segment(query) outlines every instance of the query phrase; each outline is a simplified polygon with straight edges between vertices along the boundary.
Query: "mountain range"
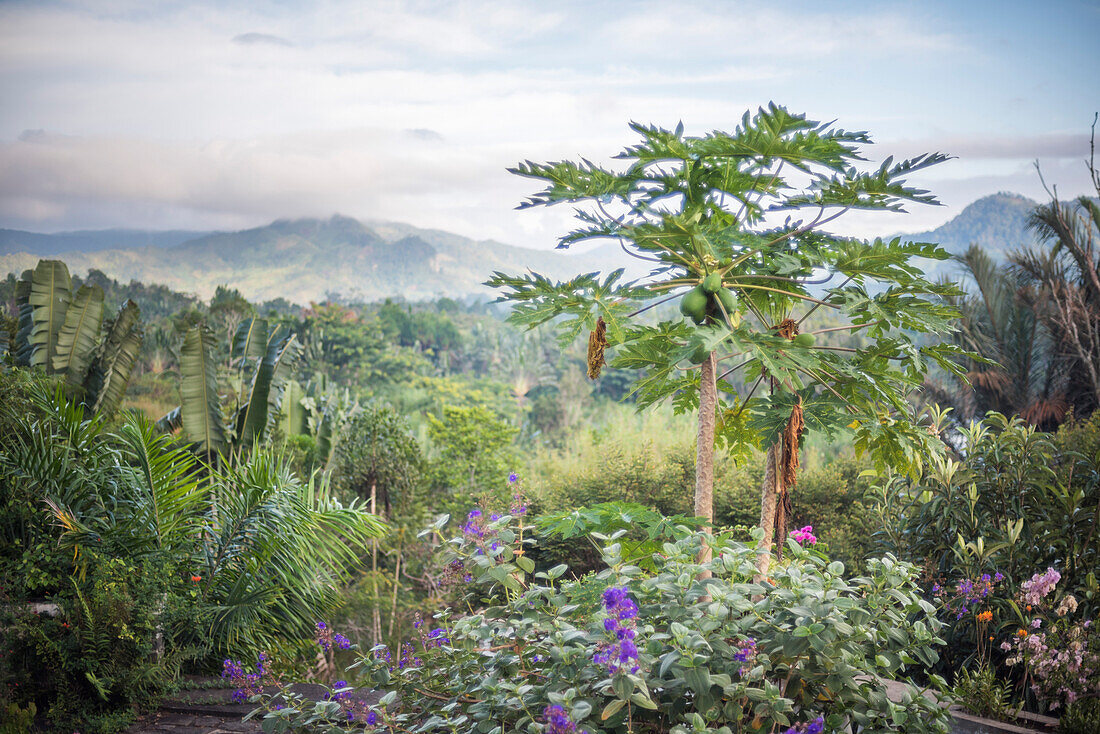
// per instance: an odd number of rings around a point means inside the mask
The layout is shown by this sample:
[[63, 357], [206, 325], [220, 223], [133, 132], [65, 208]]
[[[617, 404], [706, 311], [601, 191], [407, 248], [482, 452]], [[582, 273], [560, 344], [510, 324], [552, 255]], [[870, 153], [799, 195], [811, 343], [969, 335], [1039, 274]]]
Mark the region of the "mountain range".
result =
[[[624, 257], [616, 245], [603, 245], [583, 254], [527, 249], [488, 240], [479, 241], [439, 230], [423, 229], [400, 223], [365, 222], [338, 215], [326, 219], [277, 220], [265, 226], [234, 232], [108, 230], [47, 234], [0, 229], [0, 273], [19, 272], [34, 265], [40, 257], [62, 257], [75, 274], [95, 268], [122, 282], [133, 280], [160, 284], [208, 298], [221, 283], [238, 288], [246, 298], [263, 301], [280, 297], [304, 304], [332, 293], [368, 300], [396, 296], [411, 300], [489, 294], [482, 283], [494, 269], [517, 274], [529, 269], [560, 280], [578, 273], [624, 266]], [[1033, 241], [1024, 224], [1035, 202], [1017, 194], [1001, 193], [978, 199], [945, 224], [931, 231], [903, 235], [915, 240], [940, 243], [951, 253], [963, 252], [970, 243], [977, 243], [998, 256]], [[950, 275], [951, 263], [931, 263], [935, 275]]]

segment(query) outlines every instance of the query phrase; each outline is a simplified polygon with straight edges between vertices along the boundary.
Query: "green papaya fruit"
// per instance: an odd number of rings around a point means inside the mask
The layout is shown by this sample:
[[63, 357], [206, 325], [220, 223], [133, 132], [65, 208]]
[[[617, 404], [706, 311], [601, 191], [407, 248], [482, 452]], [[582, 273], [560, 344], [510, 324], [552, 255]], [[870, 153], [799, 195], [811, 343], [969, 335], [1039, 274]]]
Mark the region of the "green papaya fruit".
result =
[[810, 333], [802, 333], [804, 334], [799, 334], [792, 339], [793, 344], [799, 347], [808, 348], [813, 347], [816, 342], [815, 336]]
[[728, 289], [720, 288], [715, 295], [728, 315], [733, 326], [736, 326], [740, 321], [740, 315], [737, 306], [737, 302], [735, 297]]
[[690, 357], [691, 364], [700, 364], [706, 360], [710, 352], [702, 345], [698, 345]]
[[722, 286], [722, 277], [717, 273], [710, 273], [702, 280], [702, 289], [708, 294], [714, 294], [720, 290]]
[[697, 324], [702, 323], [706, 315], [707, 297], [701, 286], [697, 286], [682, 297], [680, 304], [680, 310], [683, 315], [690, 318]]

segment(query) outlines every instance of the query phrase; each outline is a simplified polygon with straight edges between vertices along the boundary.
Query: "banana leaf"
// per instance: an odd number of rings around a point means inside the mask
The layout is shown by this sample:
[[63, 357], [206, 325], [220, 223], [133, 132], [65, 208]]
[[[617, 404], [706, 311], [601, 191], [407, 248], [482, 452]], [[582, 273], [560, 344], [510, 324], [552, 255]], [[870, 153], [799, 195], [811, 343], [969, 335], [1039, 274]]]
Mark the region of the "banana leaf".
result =
[[30, 342], [30, 337], [34, 324], [33, 319], [34, 307], [29, 304], [33, 271], [29, 269], [23, 272], [15, 287], [16, 301], [18, 308], [18, 319], [16, 336], [12, 352], [15, 365], [26, 367], [30, 365], [30, 358], [33, 351], [33, 346]]
[[262, 439], [270, 424], [278, 414], [285, 383], [290, 379], [298, 353], [299, 346], [294, 335], [287, 337], [277, 333], [269, 340], [264, 358], [257, 369], [252, 384], [247, 405], [243, 408], [238, 421], [238, 434], [243, 445], [247, 445]]
[[57, 339], [64, 323], [67, 309], [71, 299], [71, 279], [67, 268], [63, 262], [56, 260], [40, 260], [31, 277], [28, 303], [33, 309], [32, 318], [33, 324], [28, 340], [33, 349], [29, 362], [31, 366], [44, 366], [49, 372], [53, 364], [53, 358], [57, 351]]
[[268, 324], [265, 319], [254, 317], [240, 324], [233, 339], [231, 347], [231, 361], [242, 371], [251, 360], [261, 360], [264, 356], [269, 339]]
[[163, 433], [173, 432], [182, 426], [182, 412], [181, 407], [177, 406], [156, 421], [154, 425], [157, 430]]
[[120, 406], [142, 343], [143, 336], [140, 320], [140, 308], [131, 300], [127, 300], [122, 306], [110, 326], [84, 381], [86, 403], [92, 406], [93, 410], [107, 414], [115, 412]]
[[308, 433], [307, 412], [301, 401], [306, 396], [301, 384], [295, 380], [288, 380], [285, 386], [279, 420], [283, 434], [287, 436], [301, 435]]
[[66, 383], [73, 387], [81, 386], [96, 353], [104, 314], [104, 293], [100, 287], [84, 285], [80, 287], [68, 308], [62, 328], [57, 341], [57, 351], [54, 356], [52, 365], [54, 373], [64, 375]]
[[215, 344], [213, 335], [202, 326], [195, 326], [186, 333], [180, 357], [182, 412], [182, 426], [184, 439], [192, 443], [209, 457], [223, 450], [226, 444], [225, 430], [218, 392], [217, 367], [214, 357]]

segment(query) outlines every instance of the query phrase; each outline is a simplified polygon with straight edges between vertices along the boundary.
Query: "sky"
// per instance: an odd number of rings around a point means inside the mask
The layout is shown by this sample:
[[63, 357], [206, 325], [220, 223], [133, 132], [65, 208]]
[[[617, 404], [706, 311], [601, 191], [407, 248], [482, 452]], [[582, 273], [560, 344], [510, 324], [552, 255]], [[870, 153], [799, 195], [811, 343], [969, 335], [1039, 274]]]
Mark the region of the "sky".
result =
[[957, 157], [911, 180], [933, 191], [945, 206], [913, 206], [909, 214], [851, 213], [834, 225], [838, 231], [863, 237], [935, 227], [979, 197], [1004, 190], [1044, 199], [1034, 161], [1063, 197], [1088, 191], [1089, 128], [1100, 105], [1100, 0], [1029, 2], [740, 2], [677, 0], [514, 2], [479, 0], [444, 2], [320, 0], [316, 2], [0, 2], [0, 226], [46, 232], [96, 228], [241, 229], [283, 218], [341, 215], [400, 222], [531, 247], [550, 248], [573, 224], [568, 207], [514, 209], [537, 185], [505, 171], [516, 162], [587, 158], [602, 162], [634, 141], [630, 120], [672, 127], [682, 120], [689, 135], [734, 128], [744, 112], [772, 101], [848, 129], [868, 130], [876, 143], [864, 152], [871, 160], [940, 151]]

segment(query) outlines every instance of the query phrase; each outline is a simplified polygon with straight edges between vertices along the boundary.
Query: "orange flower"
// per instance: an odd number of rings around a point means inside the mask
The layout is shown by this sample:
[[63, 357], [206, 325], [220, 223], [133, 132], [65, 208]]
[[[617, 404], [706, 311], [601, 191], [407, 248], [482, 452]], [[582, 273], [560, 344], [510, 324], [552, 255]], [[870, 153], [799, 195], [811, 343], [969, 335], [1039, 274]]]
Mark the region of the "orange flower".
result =
[[192, 575], [191, 577], [191, 581], [194, 582], [200, 582], [202, 579], [202, 577], [198, 575]]
[[1022, 628], [1017, 630], [1016, 636], [1021, 638], [1025, 638], [1028, 636], [1028, 632], [1024, 629], [1023, 630]]
[[991, 611], [987, 610], [978, 614], [976, 619], [980, 622], [987, 622], [991, 621], [993, 616]]

